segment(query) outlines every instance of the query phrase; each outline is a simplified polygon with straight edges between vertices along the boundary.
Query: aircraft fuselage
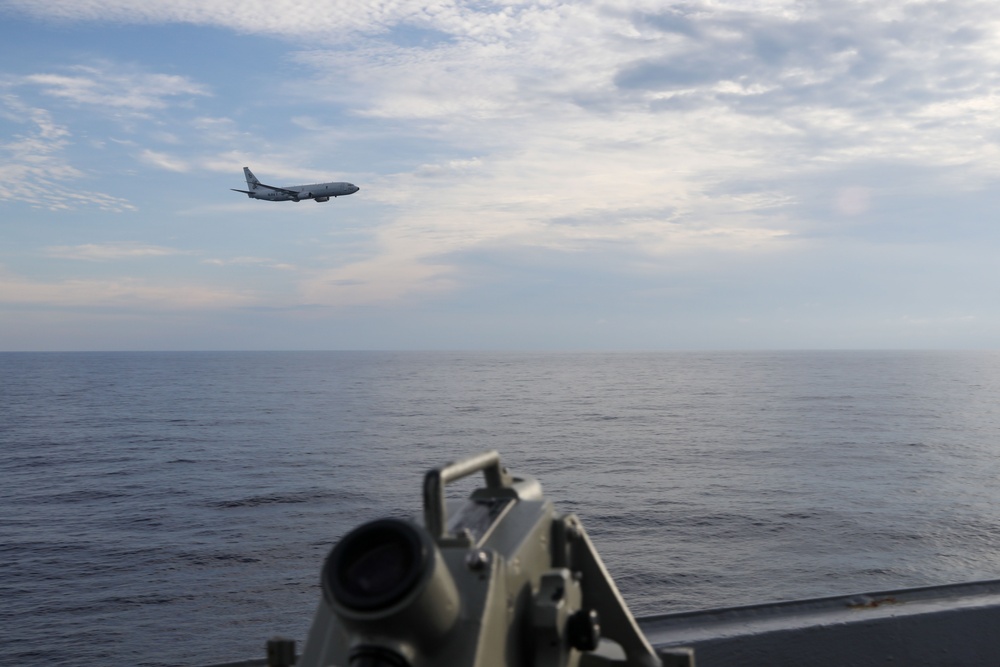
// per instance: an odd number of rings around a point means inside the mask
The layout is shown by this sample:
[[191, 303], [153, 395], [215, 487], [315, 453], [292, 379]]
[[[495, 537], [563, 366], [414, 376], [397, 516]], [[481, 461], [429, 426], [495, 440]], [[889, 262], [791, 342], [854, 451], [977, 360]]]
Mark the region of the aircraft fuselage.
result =
[[[325, 183], [287, 187], [277, 190], [258, 186], [256, 191], [249, 193], [250, 198], [261, 199], [271, 201], [300, 201], [306, 199], [314, 199], [318, 201], [325, 201], [332, 197], [346, 196], [357, 192], [359, 188], [347, 182], [331, 182]], [[295, 191], [300, 194], [294, 195], [283, 190]]]
[[271, 201], [299, 201], [310, 199], [320, 202], [328, 201], [332, 197], [346, 196], [357, 192], [360, 188], [351, 183], [343, 182], [336, 182], [280, 187], [270, 186], [259, 182], [249, 169], [244, 167], [248, 190], [232, 190], [247, 194], [249, 198]]

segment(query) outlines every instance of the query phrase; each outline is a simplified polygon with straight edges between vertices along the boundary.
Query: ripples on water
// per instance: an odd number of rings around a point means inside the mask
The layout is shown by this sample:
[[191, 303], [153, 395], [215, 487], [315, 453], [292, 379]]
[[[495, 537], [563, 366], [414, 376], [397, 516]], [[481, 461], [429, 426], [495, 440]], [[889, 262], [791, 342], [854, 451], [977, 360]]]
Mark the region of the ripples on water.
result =
[[997, 498], [1000, 355], [994, 353], [794, 352], [779, 353], [533, 354], [449, 353], [212, 353], [0, 354], [0, 650], [11, 665], [159, 665], [202, 664], [262, 655], [263, 641], [277, 633], [303, 639], [318, 598], [318, 569], [329, 547], [352, 526], [379, 516], [419, 514], [422, 473], [428, 468], [481, 450], [498, 449], [513, 472], [537, 476], [559, 510], [578, 512], [636, 615], [809, 596], [1000, 577], [1000, 517]]

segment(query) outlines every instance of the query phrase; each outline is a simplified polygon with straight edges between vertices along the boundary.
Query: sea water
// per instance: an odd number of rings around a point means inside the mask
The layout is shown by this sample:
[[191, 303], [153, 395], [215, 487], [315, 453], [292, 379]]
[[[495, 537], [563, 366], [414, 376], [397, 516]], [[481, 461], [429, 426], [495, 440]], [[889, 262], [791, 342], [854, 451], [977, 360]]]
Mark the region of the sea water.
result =
[[263, 352], [259, 353], [0, 353], [0, 656], [10, 665], [195, 665], [262, 656], [265, 639], [279, 634], [303, 640], [319, 597], [319, 568], [330, 547], [351, 528], [371, 518], [420, 515], [422, 477], [427, 468], [495, 448], [513, 473], [536, 476], [559, 510], [579, 514], [635, 615], [1000, 577], [1000, 354], [989, 352], [802, 352], [524, 353]]

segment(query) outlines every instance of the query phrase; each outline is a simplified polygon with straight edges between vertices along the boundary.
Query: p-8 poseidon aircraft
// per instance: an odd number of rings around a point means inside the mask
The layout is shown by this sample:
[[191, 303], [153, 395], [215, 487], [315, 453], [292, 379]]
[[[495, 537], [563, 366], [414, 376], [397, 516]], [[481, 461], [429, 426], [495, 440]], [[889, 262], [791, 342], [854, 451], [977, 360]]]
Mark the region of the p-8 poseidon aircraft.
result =
[[248, 168], [244, 166], [243, 170], [245, 174], [248, 190], [231, 189], [237, 192], [245, 193], [251, 198], [273, 201], [293, 201], [297, 202], [306, 199], [313, 199], [318, 202], [326, 202], [332, 197], [346, 196], [356, 192], [360, 189], [353, 184], [345, 182], [333, 182], [316, 184], [281, 187], [270, 186], [260, 182]]

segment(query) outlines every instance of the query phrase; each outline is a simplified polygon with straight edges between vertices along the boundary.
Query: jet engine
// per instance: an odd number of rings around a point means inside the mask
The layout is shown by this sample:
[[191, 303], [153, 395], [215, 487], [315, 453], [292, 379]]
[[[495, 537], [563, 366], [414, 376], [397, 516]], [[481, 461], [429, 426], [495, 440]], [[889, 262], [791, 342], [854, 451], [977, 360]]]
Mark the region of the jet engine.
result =
[[328, 196], [325, 196], [321, 197], [316, 197], [315, 200], [317, 202], [325, 202], [329, 201], [330, 197]]

